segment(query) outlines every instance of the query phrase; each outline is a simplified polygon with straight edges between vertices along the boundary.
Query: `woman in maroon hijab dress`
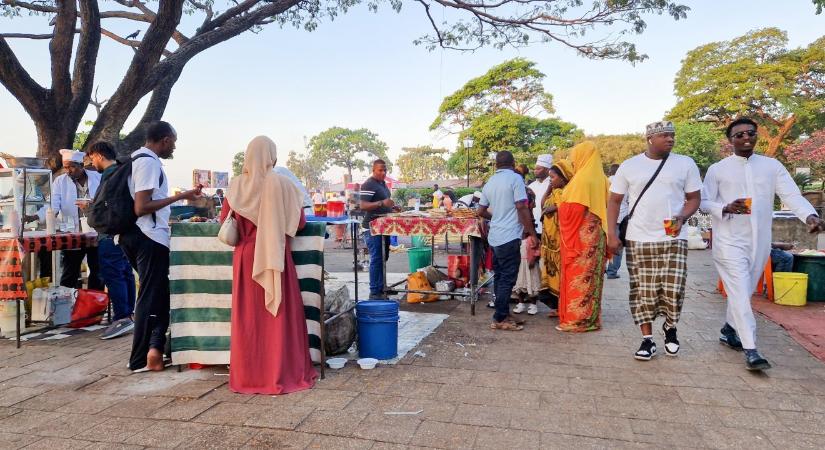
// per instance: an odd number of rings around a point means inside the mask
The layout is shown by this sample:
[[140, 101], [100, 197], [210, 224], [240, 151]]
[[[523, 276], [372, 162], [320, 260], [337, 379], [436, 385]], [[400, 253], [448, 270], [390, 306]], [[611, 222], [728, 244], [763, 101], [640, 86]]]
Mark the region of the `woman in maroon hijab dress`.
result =
[[302, 208], [302, 196], [293, 183], [271, 171], [277, 159], [275, 144], [268, 137], [260, 136], [251, 141], [246, 151], [243, 173], [233, 179], [222, 209], [221, 222], [231, 213], [236, 220], [240, 238], [234, 251], [229, 386], [232, 391], [245, 394], [284, 394], [312, 388], [318, 376], [310, 359], [307, 328], [297, 274], [291, 255], [288, 236], [293, 236], [305, 223]]

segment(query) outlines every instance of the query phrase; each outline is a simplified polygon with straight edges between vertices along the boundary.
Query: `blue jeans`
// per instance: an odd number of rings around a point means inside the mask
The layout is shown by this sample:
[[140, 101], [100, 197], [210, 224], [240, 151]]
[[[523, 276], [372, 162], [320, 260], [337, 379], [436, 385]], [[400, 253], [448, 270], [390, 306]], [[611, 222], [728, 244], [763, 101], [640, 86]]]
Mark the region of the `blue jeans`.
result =
[[783, 250], [773, 248], [770, 255], [772, 264], [772, 270], [775, 272], [791, 272], [793, 268], [793, 260], [794, 262], [793, 254]]
[[107, 288], [114, 312], [113, 320], [118, 320], [129, 317], [133, 313], [136, 295], [134, 274], [128, 260], [120, 247], [114, 243], [112, 238], [107, 237], [99, 240], [98, 245], [98, 251], [100, 262], [100, 276]]
[[[618, 276], [618, 272], [621, 266], [624, 249], [625, 248], [621, 247], [616, 255], [612, 258], [607, 267], [606, 271], [607, 275], [612, 277], [614, 276]], [[618, 235], [618, 230], [619, 228], [618, 223], [616, 229]]]
[[[389, 249], [390, 237], [380, 235], [376, 236], [372, 236], [368, 227], [364, 234], [364, 240], [370, 255], [370, 267], [369, 271], [370, 287], [370, 295], [382, 295], [384, 288], [384, 277], [383, 272], [384, 262], [389, 258]], [[384, 245], [384, 260], [381, 259], [381, 250], [382, 240]]]
[[520, 252], [521, 240], [517, 239], [500, 246], [492, 246], [494, 257], [493, 265], [494, 275], [495, 309], [493, 317], [494, 322], [500, 322], [506, 319], [509, 315], [509, 302], [512, 290], [516, 282], [521, 259]]

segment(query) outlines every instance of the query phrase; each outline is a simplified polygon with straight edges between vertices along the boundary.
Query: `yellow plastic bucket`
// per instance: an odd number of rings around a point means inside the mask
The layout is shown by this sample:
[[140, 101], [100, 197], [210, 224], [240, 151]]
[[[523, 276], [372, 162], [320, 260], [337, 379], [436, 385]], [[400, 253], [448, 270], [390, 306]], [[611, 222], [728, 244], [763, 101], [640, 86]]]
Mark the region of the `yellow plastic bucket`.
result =
[[805, 306], [807, 297], [808, 275], [803, 273], [783, 272], [773, 272], [774, 282], [774, 303], [789, 306]]

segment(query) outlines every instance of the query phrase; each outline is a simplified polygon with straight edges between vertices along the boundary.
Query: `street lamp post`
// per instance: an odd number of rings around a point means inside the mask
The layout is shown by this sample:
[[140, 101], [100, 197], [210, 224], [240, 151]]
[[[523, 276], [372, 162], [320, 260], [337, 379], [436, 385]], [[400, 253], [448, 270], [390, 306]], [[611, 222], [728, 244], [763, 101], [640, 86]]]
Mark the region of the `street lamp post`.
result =
[[464, 139], [463, 144], [466, 150], [467, 168], [467, 188], [471, 187], [470, 186], [470, 150], [474, 143], [473, 137], [468, 136]]

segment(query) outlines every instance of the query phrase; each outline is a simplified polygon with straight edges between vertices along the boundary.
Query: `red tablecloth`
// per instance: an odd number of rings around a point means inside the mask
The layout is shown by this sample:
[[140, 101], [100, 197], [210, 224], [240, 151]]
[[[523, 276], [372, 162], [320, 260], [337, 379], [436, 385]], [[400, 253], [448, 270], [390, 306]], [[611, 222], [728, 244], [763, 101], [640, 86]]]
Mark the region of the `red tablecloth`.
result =
[[371, 235], [386, 235], [409, 236], [415, 235], [434, 236], [448, 233], [457, 235], [482, 237], [480, 220], [476, 218], [455, 218], [451, 217], [441, 218], [392, 216], [377, 218], [370, 223]]
[[23, 278], [22, 261], [24, 253], [33, 253], [43, 250], [51, 251], [58, 250], [68, 250], [97, 246], [97, 236], [94, 232], [90, 234], [74, 233], [61, 233], [47, 236], [25, 236], [21, 242], [16, 238], [6, 238], [0, 239], [0, 301], [23, 300], [28, 296]]

